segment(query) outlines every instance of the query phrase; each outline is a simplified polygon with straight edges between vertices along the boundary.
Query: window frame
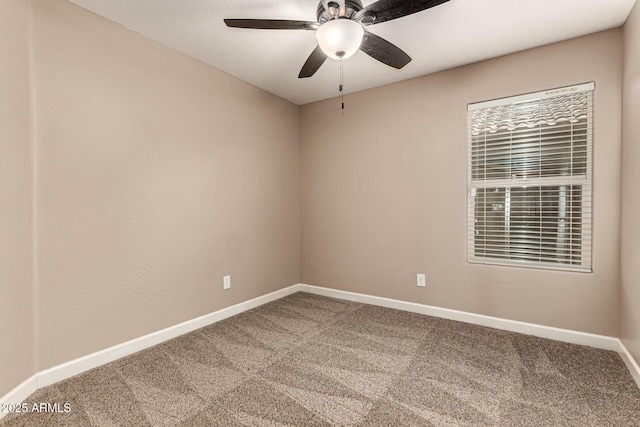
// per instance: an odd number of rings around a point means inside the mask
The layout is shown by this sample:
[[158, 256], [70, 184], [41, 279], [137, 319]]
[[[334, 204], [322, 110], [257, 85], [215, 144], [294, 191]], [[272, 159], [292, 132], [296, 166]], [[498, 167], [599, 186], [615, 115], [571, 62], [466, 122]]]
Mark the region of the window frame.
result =
[[[595, 83], [588, 83], [475, 103], [468, 104], [467, 153], [467, 258], [467, 263], [522, 267], [592, 273], [593, 201], [593, 111]], [[484, 108], [512, 105], [579, 92], [588, 92], [587, 97], [586, 150], [586, 169], [584, 174], [560, 176], [543, 176], [528, 178], [515, 178], [473, 179], [473, 160], [472, 111]], [[475, 211], [476, 193], [478, 189], [501, 188], [507, 193], [514, 188], [541, 187], [552, 187], [555, 186], [581, 186], [581, 221], [580, 264], [493, 257], [476, 254], [477, 248], [475, 240], [476, 234]], [[510, 215], [507, 197], [505, 194], [505, 230], [509, 227]], [[516, 251], [510, 246], [507, 254], [511, 256]], [[536, 232], [541, 232], [541, 228], [535, 228]], [[505, 242], [510, 242], [508, 237]]]

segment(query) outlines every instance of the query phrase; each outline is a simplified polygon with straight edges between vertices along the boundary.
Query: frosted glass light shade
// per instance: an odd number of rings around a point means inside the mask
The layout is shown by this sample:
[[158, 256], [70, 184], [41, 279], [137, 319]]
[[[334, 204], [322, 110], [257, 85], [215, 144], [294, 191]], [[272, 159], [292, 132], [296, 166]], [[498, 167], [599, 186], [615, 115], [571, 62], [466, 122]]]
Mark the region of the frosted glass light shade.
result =
[[317, 29], [316, 35], [319, 45], [324, 53], [328, 56], [335, 59], [345, 59], [353, 55], [360, 47], [364, 33], [364, 29], [359, 23], [349, 19], [344, 18], [342, 19], [334, 19], [326, 22]]

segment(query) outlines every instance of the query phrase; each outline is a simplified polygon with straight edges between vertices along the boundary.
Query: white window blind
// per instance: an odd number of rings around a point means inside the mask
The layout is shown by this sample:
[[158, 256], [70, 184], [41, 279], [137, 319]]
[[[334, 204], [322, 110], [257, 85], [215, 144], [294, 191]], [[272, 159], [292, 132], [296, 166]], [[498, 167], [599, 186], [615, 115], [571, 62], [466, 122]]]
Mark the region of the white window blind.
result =
[[468, 105], [468, 173], [467, 258], [468, 262], [513, 265], [591, 272], [593, 99], [594, 83], [580, 85]]

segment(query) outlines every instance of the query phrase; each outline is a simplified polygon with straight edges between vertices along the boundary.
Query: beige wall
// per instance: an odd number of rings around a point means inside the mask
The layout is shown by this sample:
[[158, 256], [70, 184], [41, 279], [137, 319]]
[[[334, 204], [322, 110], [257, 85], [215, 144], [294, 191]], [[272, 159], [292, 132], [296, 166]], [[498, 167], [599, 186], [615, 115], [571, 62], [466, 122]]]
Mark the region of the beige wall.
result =
[[624, 343], [636, 360], [640, 364], [640, 224], [638, 220], [640, 216], [640, 57], [640, 3], [637, 2], [624, 28], [623, 108], [622, 177], [621, 254], [621, 294], [622, 314], [621, 337]]
[[[34, 0], [34, 72], [37, 95], [37, 204], [39, 333], [39, 370], [46, 368], [299, 282], [299, 111], [298, 107], [62, 0]], [[222, 278], [226, 273], [232, 276], [232, 289], [223, 291]]]
[[[613, 30], [347, 96], [344, 117], [335, 98], [299, 108], [62, 0], [1, 0], [0, 9], [0, 200], [0, 320], [6, 345], [0, 347], [0, 368], [0, 397], [35, 372], [300, 281], [313, 284], [606, 335], [619, 336], [620, 190], [622, 30]], [[594, 273], [590, 274], [476, 265], [465, 263], [466, 159], [466, 103], [589, 81], [596, 81]], [[622, 337], [638, 361], [640, 357], [640, 273], [638, 263], [640, 230], [633, 221], [640, 209], [640, 197], [634, 183], [639, 182], [640, 158], [637, 117], [640, 110], [639, 7], [625, 28], [624, 141], [622, 224]], [[37, 220], [37, 277], [33, 277], [32, 215]], [[427, 289], [416, 288], [415, 273], [427, 273]], [[222, 291], [222, 275], [232, 274], [232, 290]]]
[[33, 303], [32, 246], [32, 160], [29, 56], [29, 3], [22, 0], [1, 0], [0, 5], [0, 324], [2, 340], [0, 347], [0, 397], [35, 373], [33, 339], [34, 308]]
[[[619, 319], [619, 210], [621, 82], [621, 30], [617, 29], [350, 95], [343, 116], [337, 99], [305, 105], [301, 110], [302, 244], [301, 279], [306, 283], [592, 333], [617, 336]], [[466, 264], [466, 107], [468, 103], [580, 83], [595, 80], [594, 257], [592, 274]], [[416, 273], [426, 273], [427, 288], [416, 287]]]

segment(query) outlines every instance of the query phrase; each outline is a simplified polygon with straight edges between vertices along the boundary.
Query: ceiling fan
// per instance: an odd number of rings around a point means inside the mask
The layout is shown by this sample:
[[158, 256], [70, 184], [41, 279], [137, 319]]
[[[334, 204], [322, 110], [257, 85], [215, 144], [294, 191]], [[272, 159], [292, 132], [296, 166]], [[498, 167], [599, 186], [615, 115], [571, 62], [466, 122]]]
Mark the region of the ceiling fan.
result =
[[312, 77], [328, 57], [336, 59], [344, 59], [361, 50], [373, 58], [389, 66], [400, 69], [411, 61], [411, 57], [401, 49], [388, 41], [366, 30], [366, 27], [410, 15], [439, 5], [450, 0], [380, 0], [365, 7], [360, 0], [320, 0], [317, 10], [317, 21], [305, 21], [270, 19], [225, 19], [224, 21], [228, 27], [255, 29], [286, 30], [303, 30], [316, 31], [318, 44], [306, 61], [299, 74], [299, 78]]

